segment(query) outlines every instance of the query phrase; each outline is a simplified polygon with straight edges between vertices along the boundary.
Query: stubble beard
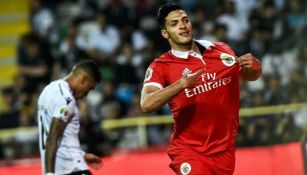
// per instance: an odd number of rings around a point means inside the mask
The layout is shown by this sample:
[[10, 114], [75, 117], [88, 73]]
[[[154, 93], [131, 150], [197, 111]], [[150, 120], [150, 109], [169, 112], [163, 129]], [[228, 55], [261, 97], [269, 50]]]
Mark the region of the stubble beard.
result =
[[183, 46], [184, 48], [191, 49], [192, 48], [193, 38], [192, 36], [191, 39], [187, 41], [178, 42], [177, 44]]
[[183, 42], [182, 45], [186, 47], [191, 46], [192, 46], [192, 43], [193, 39], [192, 39], [189, 41]]
[[178, 47], [187, 49], [188, 50], [192, 49], [193, 37], [193, 35], [192, 35], [190, 40], [186, 40], [185, 38], [181, 38], [181, 36], [177, 37], [170, 37], [170, 40], [169, 41], [172, 47], [174, 46], [174, 48], [178, 48]]

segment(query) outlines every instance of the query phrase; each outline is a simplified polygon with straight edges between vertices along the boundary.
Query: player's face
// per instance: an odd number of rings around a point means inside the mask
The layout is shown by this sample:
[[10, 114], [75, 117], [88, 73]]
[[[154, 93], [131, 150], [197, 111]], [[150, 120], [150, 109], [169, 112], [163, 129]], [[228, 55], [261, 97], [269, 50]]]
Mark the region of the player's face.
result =
[[89, 92], [89, 91], [94, 89], [96, 85], [96, 83], [93, 79], [86, 76], [85, 75], [83, 79], [81, 79], [81, 80], [78, 87], [75, 91], [75, 94], [74, 95], [76, 99], [80, 99], [86, 96]]
[[166, 29], [162, 30], [162, 34], [170, 43], [172, 47], [172, 48], [180, 50], [180, 46], [190, 45], [192, 42], [193, 37], [192, 32], [192, 26], [188, 17], [186, 13], [182, 10], [176, 10], [171, 12], [170, 12], [166, 18], [165, 19], [165, 28]]

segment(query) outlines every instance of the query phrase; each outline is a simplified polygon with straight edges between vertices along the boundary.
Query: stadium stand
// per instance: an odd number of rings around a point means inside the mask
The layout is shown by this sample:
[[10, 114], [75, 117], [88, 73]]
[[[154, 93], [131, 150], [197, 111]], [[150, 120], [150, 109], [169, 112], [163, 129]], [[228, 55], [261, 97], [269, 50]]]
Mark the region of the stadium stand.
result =
[[[12, 84], [13, 78], [17, 72], [17, 67], [15, 62], [16, 52], [16, 47], [19, 36], [24, 33], [29, 31], [30, 27], [29, 26], [28, 19], [29, 11], [28, 7], [29, 3], [29, 0], [18, 0], [14, 1], [6, 0], [2, 0], [0, 8], [0, 67], [1, 71], [0, 78], [0, 88], [1, 88], [7, 85]], [[2, 100], [0, 100], [0, 106], [4, 105]], [[0, 111], [2, 110], [0, 107]]]

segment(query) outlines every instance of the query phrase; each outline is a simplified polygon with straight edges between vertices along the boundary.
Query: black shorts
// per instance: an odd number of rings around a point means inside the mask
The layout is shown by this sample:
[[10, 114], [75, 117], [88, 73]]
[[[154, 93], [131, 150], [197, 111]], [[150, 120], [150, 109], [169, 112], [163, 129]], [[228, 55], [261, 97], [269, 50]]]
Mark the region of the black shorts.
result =
[[71, 174], [65, 174], [68, 175], [92, 175], [92, 173], [88, 170], [83, 170], [85, 171], [80, 171], [69, 173]]

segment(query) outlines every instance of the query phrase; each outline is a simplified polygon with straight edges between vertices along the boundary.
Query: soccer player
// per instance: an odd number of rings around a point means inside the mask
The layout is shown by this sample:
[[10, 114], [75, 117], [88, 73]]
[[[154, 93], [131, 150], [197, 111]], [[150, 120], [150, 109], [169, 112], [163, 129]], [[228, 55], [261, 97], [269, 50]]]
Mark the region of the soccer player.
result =
[[43, 173], [47, 175], [62, 174], [81, 175], [90, 175], [91, 173], [88, 169], [86, 162], [95, 169], [100, 168], [102, 164], [101, 159], [95, 155], [83, 152], [80, 147], [79, 137], [78, 137], [80, 122], [80, 116], [77, 104], [77, 100], [86, 96], [90, 90], [92, 90], [101, 79], [101, 75], [99, 71], [99, 67], [92, 61], [84, 61], [75, 65], [69, 75], [64, 78], [52, 82], [44, 88], [38, 99], [38, 116], [39, 138], [40, 152], [42, 163]]
[[157, 15], [158, 24], [160, 25], [162, 36], [169, 42], [171, 49], [152, 62], [147, 70], [142, 91], [140, 104], [143, 112], [152, 112], [157, 110], [168, 103], [173, 114], [174, 124], [174, 130], [170, 142], [169, 148], [167, 152], [171, 160], [170, 166], [177, 175], [229, 175], [233, 174], [235, 165], [235, 137], [238, 132], [239, 100], [239, 83], [240, 77], [246, 80], [255, 80], [261, 75], [261, 63], [250, 53], [237, 57], [231, 48], [224, 43], [218, 42], [213, 43], [205, 40], [193, 40], [192, 25], [185, 11], [179, 6], [175, 4], [165, 4], [159, 8]]

